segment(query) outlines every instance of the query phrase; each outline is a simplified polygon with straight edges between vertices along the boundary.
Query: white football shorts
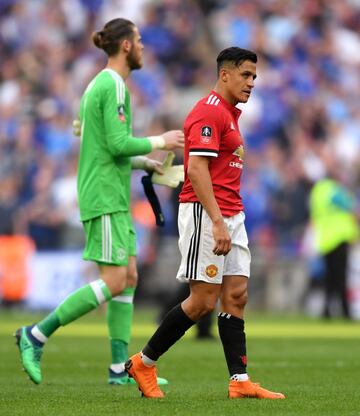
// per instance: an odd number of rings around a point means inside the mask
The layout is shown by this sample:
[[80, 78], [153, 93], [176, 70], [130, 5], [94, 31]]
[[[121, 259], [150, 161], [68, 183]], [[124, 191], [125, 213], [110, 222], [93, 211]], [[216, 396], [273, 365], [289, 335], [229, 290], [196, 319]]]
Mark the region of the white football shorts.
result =
[[230, 252], [225, 256], [218, 256], [213, 253], [215, 243], [212, 232], [212, 222], [205, 210], [199, 202], [193, 203], [180, 203], [178, 217], [179, 239], [179, 247], [182, 259], [176, 278], [180, 281], [196, 280], [203, 281], [210, 283], [221, 284], [224, 276], [229, 275], [250, 276], [250, 266], [251, 258], [250, 251], [248, 247], [248, 239], [244, 223], [245, 218], [245, 214], [242, 212], [231, 217], [224, 217], [224, 220], [228, 227], [232, 242], [232, 247]]

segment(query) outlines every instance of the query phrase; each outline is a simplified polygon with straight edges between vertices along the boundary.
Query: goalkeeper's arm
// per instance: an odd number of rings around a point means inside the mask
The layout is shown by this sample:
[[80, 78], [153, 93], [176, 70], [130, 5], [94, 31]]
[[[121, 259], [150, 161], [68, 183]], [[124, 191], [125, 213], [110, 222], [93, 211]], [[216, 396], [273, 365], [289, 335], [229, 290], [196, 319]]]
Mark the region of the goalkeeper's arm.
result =
[[[128, 134], [120, 131], [118, 134], [107, 137], [107, 139], [110, 151], [114, 154], [124, 156], [132, 156], [150, 153], [151, 151], [156, 149], [169, 150], [184, 147], [184, 134], [179, 130], [170, 130], [158, 136], [150, 136], [141, 139], [126, 135]], [[73, 131], [74, 135], [80, 137], [81, 135], [81, 123], [79, 119], [75, 119], [73, 122]]]

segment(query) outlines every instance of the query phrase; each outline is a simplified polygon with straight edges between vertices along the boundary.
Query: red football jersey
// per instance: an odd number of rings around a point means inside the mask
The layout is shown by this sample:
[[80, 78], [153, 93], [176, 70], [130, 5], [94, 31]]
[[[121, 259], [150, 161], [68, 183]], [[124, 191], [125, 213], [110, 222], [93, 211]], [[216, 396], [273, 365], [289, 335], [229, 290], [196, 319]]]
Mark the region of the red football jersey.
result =
[[241, 111], [229, 103], [216, 92], [212, 91], [209, 95], [198, 102], [185, 120], [184, 128], [185, 140], [184, 162], [185, 180], [179, 197], [180, 203], [191, 202], [198, 202], [197, 198], [187, 174], [189, 156], [195, 155], [202, 156], [207, 156], [212, 158], [209, 164], [209, 171], [211, 176], [215, 197], [223, 216], [229, 217], [235, 215], [244, 209], [240, 193], [240, 181], [243, 167], [244, 145], [238, 126], [238, 121]]

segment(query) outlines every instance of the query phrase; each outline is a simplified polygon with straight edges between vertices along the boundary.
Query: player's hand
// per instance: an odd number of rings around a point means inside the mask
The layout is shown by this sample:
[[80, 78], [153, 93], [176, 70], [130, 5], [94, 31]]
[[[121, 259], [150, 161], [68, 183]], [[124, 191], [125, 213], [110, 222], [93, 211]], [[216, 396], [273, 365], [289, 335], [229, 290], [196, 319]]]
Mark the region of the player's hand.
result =
[[161, 173], [157, 169], [152, 176], [152, 183], [168, 186], [174, 188], [176, 188], [179, 184], [179, 183], [184, 181], [184, 165], [173, 165], [173, 163], [175, 156], [174, 152], [169, 152], [161, 166]]
[[231, 249], [231, 238], [226, 224], [223, 219], [221, 219], [213, 223], [213, 228], [212, 228], [214, 240], [215, 240], [215, 245], [213, 251], [214, 254], [219, 256], [228, 254]]
[[81, 121], [79, 119], [75, 119], [72, 124], [73, 130], [73, 134], [76, 136], [80, 137], [81, 135]]
[[144, 165], [144, 170], [149, 173], [155, 172], [160, 175], [163, 175], [163, 165], [160, 161], [148, 158], [146, 158]]
[[161, 135], [165, 141], [165, 145], [163, 149], [166, 150], [172, 150], [178, 148], [183, 148], [184, 146], [184, 133], [180, 130], [172, 130], [161, 134]]

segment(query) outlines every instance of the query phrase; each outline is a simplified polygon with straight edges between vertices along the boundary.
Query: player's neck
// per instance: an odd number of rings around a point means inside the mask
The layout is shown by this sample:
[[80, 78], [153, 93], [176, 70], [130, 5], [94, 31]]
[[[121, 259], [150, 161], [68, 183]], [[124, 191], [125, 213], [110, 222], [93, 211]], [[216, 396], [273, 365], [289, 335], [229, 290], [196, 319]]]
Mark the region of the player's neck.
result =
[[124, 81], [128, 77], [131, 71], [127, 63], [126, 58], [119, 57], [113, 58], [109, 57], [107, 65], [106, 68], [109, 68], [117, 72], [122, 78]]
[[232, 95], [228, 93], [228, 92], [220, 83], [216, 83], [216, 84], [213, 90], [218, 94], [225, 100], [234, 107], [235, 106], [239, 103], [235, 101]]

